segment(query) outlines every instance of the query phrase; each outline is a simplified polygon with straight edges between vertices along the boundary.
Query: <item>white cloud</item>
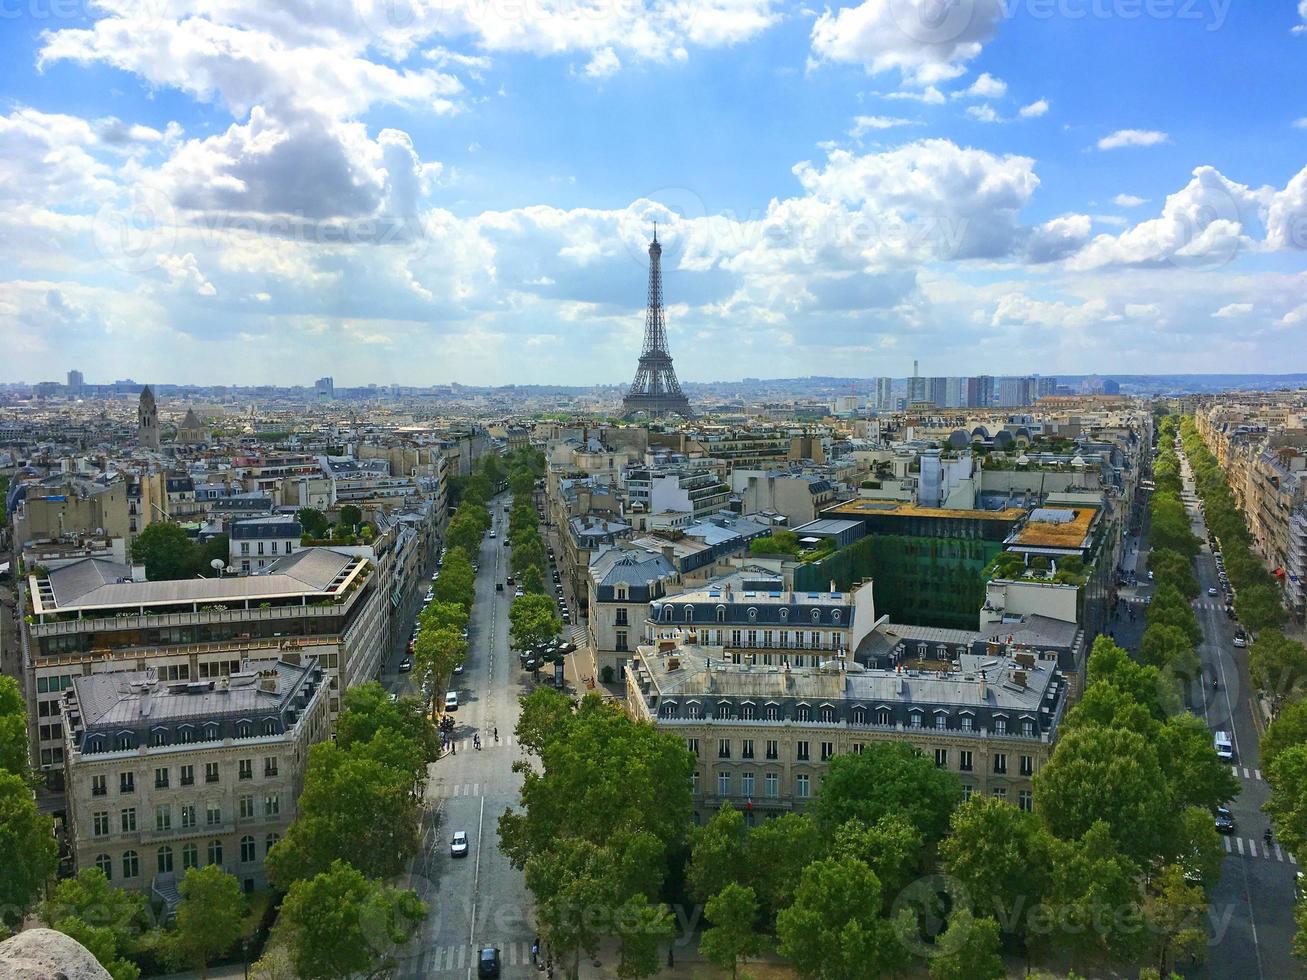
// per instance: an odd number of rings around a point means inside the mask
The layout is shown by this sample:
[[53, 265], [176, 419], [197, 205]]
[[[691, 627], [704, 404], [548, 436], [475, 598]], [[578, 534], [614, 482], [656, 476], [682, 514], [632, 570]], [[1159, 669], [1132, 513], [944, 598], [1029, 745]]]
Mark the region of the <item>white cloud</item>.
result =
[[1092, 217], [1082, 214], [1070, 214], [1053, 219], [1030, 230], [1023, 253], [1029, 262], [1042, 263], [1060, 260], [1076, 252], [1088, 242], [1092, 231]]
[[969, 106], [966, 111], [966, 115], [970, 118], [977, 121], [985, 123], [996, 123], [1002, 121], [991, 105], [986, 103], [978, 106]]
[[919, 86], [930, 85], [959, 76], [993, 36], [1003, 16], [1003, 0], [976, 0], [941, 5], [937, 0], [865, 0], [860, 5], [822, 13], [815, 22], [811, 35], [813, 58], [818, 61], [861, 65], [871, 74], [897, 70], [908, 83]]
[[167, 276], [174, 287], [183, 290], [189, 290], [200, 296], [211, 297], [216, 295], [216, 287], [203, 275], [198, 266], [198, 261], [193, 253], [189, 252], [181, 255], [161, 255], [157, 257], [158, 266]]
[[1293, 122], [1293, 127], [1300, 129], [1307, 129], [1307, 117], [1301, 117]]
[[916, 125], [920, 125], [918, 121], [895, 117], [860, 115], [853, 119], [853, 125], [848, 134], [857, 140], [874, 131], [881, 131], [897, 127]]
[[1127, 208], [1134, 208], [1146, 203], [1146, 199], [1125, 193], [1120, 193], [1113, 198], [1113, 203], [1120, 207]]
[[990, 99], [1001, 99], [1006, 95], [1008, 86], [1004, 81], [998, 79], [986, 72], [981, 74], [968, 88], [954, 93], [954, 98], [968, 97]]
[[1126, 129], [1119, 130], [1097, 141], [1097, 148], [1104, 151], [1128, 147], [1145, 147], [1157, 145], [1169, 142], [1169, 136], [1165, 132], [1150, 130]]
[[1291, 29], [1293, 34], [1300, 34], [1307, 33], [1307, 0], [1299, 0], [1297, 9], [1298, 15], [1302, 23], [1296, 25]]
[[1307, 304], [1303, 304], [1288, 311], [1276, 322], [1276, 326], [1289, 327], [1307, 323]]
[[879, 98], [902, 101], [914, 101], [930, 105], [942, 105], [947, 101], [943, 93], [936, 86], [927, 86], [919, 90], [901, 90], [890, 92], [871, 93]]
[[621, 61], [610, 46], [596, 50], [584, 70], [584, 74], [588, 77], [594, 79], [600, 79], [608, 77], [616, 73], [621, 67]]
[[1253, 311], [1254, 307], [1252, 303], [1232, 303], [1223, 306], [1212, 314], [1214, 317], [1224, 319], [1237, 319], [1245, 317]]
[[1271, 195], [1266, 215], [1266, 243], [1272, 249], [1307, 250], [1307, 167], [1303, 167], [1288, 183], [1284, 189]]
[[1042, 98], [1034, 102], [1021, 107], [1018, 114], [1022, 119], [1038, 118], [1046, 115], [1050, 108], [1050, 104], [1047, 99]]

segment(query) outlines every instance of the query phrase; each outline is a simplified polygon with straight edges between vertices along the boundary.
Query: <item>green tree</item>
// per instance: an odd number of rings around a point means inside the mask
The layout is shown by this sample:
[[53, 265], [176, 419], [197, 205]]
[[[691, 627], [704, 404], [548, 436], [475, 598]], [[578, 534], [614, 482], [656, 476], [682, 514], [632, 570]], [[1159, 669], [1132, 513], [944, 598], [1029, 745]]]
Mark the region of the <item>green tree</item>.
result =
[[575, 705], [570, 698], [553, 688], [538, 687], [529, 695], [520, 699], [521, 709], [515, 732], [518, 743], [531, 754], [541, 757], [547, 744], [557, 738], [564, 737], [569, 728]]
[[140, 968], [133, 962], [122, 955], [113, 930], [106, 927], [93, 926], [74, 916], [68, 916], [53, 923], [50, 927], [70, 937], [83, 945], [114, 980], [139, 980]]
[[25, 702], [16, 680], [8, 676], [0, 676], [0, 772], [7, 772], [27, 779], [31, 774], [27, 728], [27, 711]]
[[1179, 963], [1191, 960], [1200, 960], [1205, 954], [1208, 940], [1206, 896], [1202, 887], [1188, 882], [1183, 867], [1170, 863], [1152, 880], [1144, 905], [1147, 930], [1152, 946], [1150, 958], [1162, 975], [1166, 975]]
[[466, 660], [469, 647], [460, 632], [451, 627], [443, 627], [435, 630], [421, 629], [414, 645], [413, 656], [418, 675], [431, 681], [427, 688], [429, 692], [427, 707], [430, 708], [430, 698], [434, 697], [436, 686], [444, 684], [454, 668]]
[[546, 595], [547, 591], [543, 574], [539, 566], [531, 565], [522, 573], [519, 583], [524, 592], [539, 595]]
[[134, 560], [145, 564], [147, 578], [152, 581], [189, 578], [196, 574], [208, 574], [211, 570], [206, 567], [201, 570], [198, 550], [195, 544], [180, 525], [166, 521], [151, 524], [138, 534], [132, 543], [132, 556]]
[[791, 904], [804, 868], [825, 855], [827, 840], [813, 819], [803, 814], [786, 813], [777, 818], [767, 820], [750, 830], [746, 838], [744, 867], [749, 870], [747, 884], [754, 888], [768, 923], [772, 924], [780, 911]]
[[617, 911], [614, 931], [619, 940], [619, 960], [616, 974], [621, 978], [639, 978], [651, 976], [659, 972], [661, 965], [658, 948], [660, 944], [671, 940], [676, 935], [676, 923], [667, 906], [647, 900], [643, 894], [637, 894], [627, 899]]
[[468, 612], [460, 603], [434, 600], [423, 608], [419, 614], [419, 624], [422, 629], [430, 629], [453, 628], [460, 631], [467, 627], [469, 620]]
[[812, 863], [803, 872], [792, 904], [776, 916], [780, 953], [790, 959], [801, 976], [826, 980], [867, 980], [895, 974], [907, 964], [907, 954], [898, 937], [916, 929], [910, 913], [902, 910], [894, 923], [878, 914], [882, 903], [881, 884], [867, 864], [849, 857], [841, 860], [827, 858]]
[[342, 710], [336, 722], [336, 745], [347, 752], [376, 742], [403, 743], [413, 749], [416, 758], [408, 760], [404, 768], [414, 769], [414, 777], [425, 774], [425, 764], [438, 757], [439, 737], [429, 716], [416, 699], [402, 698], [392, 702], [388, 694], [379, 682], [372, 681], [349, 688], [342, 697]]
[[999, 980], [1008, 975], [999, 952], [999, 926], [993, 918], [975, 916], [970, 909], [963, 907], [954, 911], [948, 918], [948, 926], [935, 945], [934, 955], [930, 960], [929, 972], [932, 980]]
[[553, 602], [546, 596], [529, 594], [514, 599], [509, 611], [510, 631], [510, 640], [514, 649], [525, 650], [550, 641], [558, 635], [562, 625]]
[[199, 970], [202, 977], [206, 977], [209, 963], [223, 955], [233, 947], [241, 935], [246, 899], [236, 878], [222, 870], [220, 866], [214, 864], [187, 870], [179, 885], [181, 900], [176, 910], [175, 927], [169, 938], [169, 958], [177, 965]]
[[709, 821], [691, 831], [691, 857], [686, 869], [686, 878], [690, 893], [698, 902], [706, 902], [729, 885], [740, 882], [749, 869], [745, 862], [746, 833], [743, 813], [725, 802]]
[[1260, 632], [1249, 650], [1249, 669], [1253, 684], [1261, 690], [1293, 700], [1299, 700], [1307, 683], [1307, 648], [1302, 643], [1288, 638], [1278, 630], [1268, 629]]
[[1270, 798], [1262, 807], [1270, 815], [1281, 844], [1294, 854], [1307, 853], [1307, 745], [1296, 745], [1280, 751], [1266, 772], [1272, 791]]
[[327, 518], [320, 510], [310, 507], [302, 507], [296, 513], [296, 518], [306, 536], [312, 539], [322, 539], [326, 538], [330, 524]]
[[872, 825], [888, 813], [902, 813], [928, 840], [936, 840], [943, 835], [952, 809], [961, 796], [961, 787], [956, 775], [937, 767], [916, 748], [904, 742], [881, 741], [868, 744], [861, 753], [840, 755], [831, 760], [813, 810], [817, 822], [828, 832], [853, 818]]
[[1253, 584], [1241, 588], [1236, 594], [1235, 607], [1241, 621], [1250, 629], [1257, 632], [1278, 627], [1286, 620], [1286, 614], [1279, 589], [1271, 584]]
[[1161, 720], [1179, 709], [1179, 695], [1173, 681], [1162, 677], [1155, 668], [1135, 663], [1128, 654], [1108, 637], [1100, 635], [1094, 642], [1088, 664], [1088, 677], [1090, 684], [1103, 681], [1119, 689], [1145, 708], [1151, 716]]
[[7, 772], [0, 772], [0, 870], [0, 908], [3, 912], [2, 927], [15, 928], [39, 897], [56, 870], [58, 861], [58, 848], [51, 819], [38, 812], [32, 790], [26, 778]]
[[460, 548], [450, 548], [447, 553], [440, 572], [432, 589], [435, 601], [443, 603], [456, 603], [466, 610], [470, 610], [475, 596], [475, 573], [464, 551]]
[[1042, 818], [1053, 834], [1064, 839], [1078, 839], [1097, 823], [1103, 823], [1124, 852], [1145, 866], [1163, 850], [1164, 836], [1173, 814], [1168, 789], [1154, 748], [1140, 733], [1086, 725], [1063, 734], [1049, 761], [1035, 777], [1035, 790]]
[[357, 505], [351, 504], [346, 504], [340, 508], [340, 523], [352, 529], [356, 529], [363, 521], [363, 514], [361, 509]]
[[883, 815], [874, 825], [869, 826], [857, 820], [850, 820], [836, 829], [831, 848], [831, 857], [856, 857], [868, 865], [881, 883], [886, 901], [892, 901], [915, 876], [922, 862], [924, 841], [921, 833], [904, 813], [894, 812]]
[[976, 795], [952, 812], [949, 835], [940, 843], [940, 856], [947, 871], [962, 883], [976, 908], [983, 914], [992, 915], [1014, 935], [1024, 939], [1029, 924], [1028, 911], [1045, 899], [1049, 888], [1050, 841], [1034, 813], [1022, 811], [1003, 800]]
[[[144, 896], [137, 892], [114, 888], [99, 868], [83, 868], [75, 877], [62, 880], [40, 907], [39, 914], [43, 921], [70, 935], [59, 923], [73, 919], [85, 928], [107, 930], [113, 955], [132, 955], [136, 950], [141, 934], [149, 925], [149, 915]], [[96, 940], [104, 945], [104, 936]]]
[[760, 954], [765, 946], [763, 937], [757, 930], [759, 906], [753, 889], [731, 882], [706, 903], [705, 913], [712, 925], [703, 932], [699, 945], [700, 952], [710, 963], [729, 970], [733, 978], [738, 977], [738, 968], [741, 961]]
[[1264, 769], [1269, 769], [1282, 751], [1296, 745], [1307, 744], [1307, 702], [1293, 702], [1283, 706], [1264, 734], [1260, 743], [1261, 761]]
[[464, 514], [453, 518], [447, 527], [445, 536], [449, 546], [459, 548], [469, 555], [474, 555], [478, 553], [485, 532], [480, 521], [470, 514]]
[[388, 878], [403, 872], [406, 862], [418, 849], [417, 810], [413, 792], [413, 773], [348, 751], [333, 743], [321, 743], [311, 747], [303, 789], [299, 801], [299, 817], [267, 855], [265, 864], [270, 879], [276, 887], [286, 891], [295, 880], [312, 877], [329, 869], [333, 860], [343, 859], [369, 877]]
[[1188, 636], [1182, 629], [1169, 625], [1150, 622], [1141, 639], [1139, 649], [1140, 660], [1145, 664], [1160, 668], [1171, 666], [1174, 662], [1183, 664], [1189, 658], [1193, 658], [1193, 648]]
[[1106, 823], [1099, 821], [1091, 826], [1078, 840], [1049, 839], [1052, 851], [1049, 863], [1051, 878], [1048, 896], [1036, 912], [1036, 917], [1043, 925], [1039, 933], [1044, 943], [1065, 952], [1099, 956], [1106, 954], [1118, 959], [1129, 960], [1141, 951], [1146, 938], [1140, 923], [1139, 896], [1139, 866], [1121, 853]]
[[1239, 793], [1239, 785], [1230, 768], [1216, 756], [1210, 732], [1203, 720], [1192, 714], [1186, 713], [1174, 716], [1158, 727], [1151, 739], [1170, 791], [1171, 804], [1175, 807], [1195, 806], [1210, 811], [1232, 799]]
[[368, 878], [347, 863], [337, 860], [325, 871], [309, 879], [297, 880], [288, 891], [281, 909], [281, 920], [288, 932], [291, 956], [298, 974], [304, 980], [342, 980], [357, 976], [380, 976], [395, 965], [394, 949], [410, 940], [426, 916], [428, 910], [413, 891], [393, 888]]

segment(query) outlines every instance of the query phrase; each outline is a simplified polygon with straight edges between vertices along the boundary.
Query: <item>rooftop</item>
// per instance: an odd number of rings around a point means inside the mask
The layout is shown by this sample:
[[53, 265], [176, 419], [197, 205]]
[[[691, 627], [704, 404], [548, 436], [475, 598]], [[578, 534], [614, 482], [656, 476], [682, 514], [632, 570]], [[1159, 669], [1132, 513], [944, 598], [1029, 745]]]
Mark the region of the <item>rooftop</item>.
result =
[[1014, 532], [1007, 543], [1011, 545], [1044, 548], [1057, 548], [1080, 549], [1088, 546], [1091, 528], [1100, 511], [1099, 507], [1086, 505], [1074, 508], [1042, 507], [1032, 511], [1026, 523]]
[[954, 509], [923, 507], [913, 503], [859, 498], [836, 505], [823, 511], [824, 515], [877, 516], [920, 517], [938, 519], [974, 519], [1015, 522], [1025, 515], [1026, 511], [1020, 508], [1007, 508], [995, 510]]

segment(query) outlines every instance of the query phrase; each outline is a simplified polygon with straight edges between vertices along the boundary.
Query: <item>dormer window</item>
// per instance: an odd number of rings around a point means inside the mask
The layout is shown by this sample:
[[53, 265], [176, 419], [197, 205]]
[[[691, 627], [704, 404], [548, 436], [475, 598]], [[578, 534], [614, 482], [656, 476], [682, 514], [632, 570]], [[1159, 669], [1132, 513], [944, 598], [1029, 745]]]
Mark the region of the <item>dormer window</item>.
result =
[[715, 716], [716, 720], [729, 720], [731, 715], [731, 707], [729, 702], [721, 701], [716, 705]]
[[123, 751], [124, 750], [130, 750], [133, 746], [134, 739], [132, 734], [128, 732], [123, 732], [116, 735], [115, 740], [115, 750]]
[[747, 617], [751, 622], [756, 621], [758, 613], [757, 609], [754, 607], [749, 607], [747, 611]]
[[664, 621], [671, 622], [673, 611], [671, 605], [665, 605], [660, 608], [660, 618]]
[[247, 719], [242, 719], [236, 723], [236, 737], [241, 738], [248, 738], [253, 736], [253, 725], [251, 721]]
[[807, 703], [796, 706], [795, 713], [795, 720], [802, 722], [810, 722], [812, 719], [812, 709]]
[[683, 606], [684, 621], [688, 623], [693, 621], [693, 607], [689, 605]]
[[839, 623], [841, 616], [841, 611], [837, 609], [831, 611], [831, 616], [832, 622]]
[[779, 617], [782, 622], [787, 622], [789, 615], [789, 609], [784, 607], [779, 610]]
[[676, 716], [678, 707], [677, 702], [673, 701], [665, 701], [660, 706], [658, 715], [662, 718], [673, 718]]
[[168, 730], [163, 727], [156, 727], [151, 730], [150, 739], [151, 746], [156, 747], [166, 746], [168, 743]]
[[820, 608], [814, 608], [811, 613], [811, 620], [815, 623], [820, 621], [820, 616], [821, 612]]
[[834, 707], [831, 705], [822, 705], [820, 708], [820, 720], [824, 723], [832, 723], [836, 720]]
[[278, 728], [278, 723], [276, 718], [266, 718], [263, 723], [263, 734], [266, 736], [271, 736], [277, 734]]
[[215, 723], [207, 723], [204, 727], [204, 738], [208, 741], [217, 740], [219, 736], [219, 726]]

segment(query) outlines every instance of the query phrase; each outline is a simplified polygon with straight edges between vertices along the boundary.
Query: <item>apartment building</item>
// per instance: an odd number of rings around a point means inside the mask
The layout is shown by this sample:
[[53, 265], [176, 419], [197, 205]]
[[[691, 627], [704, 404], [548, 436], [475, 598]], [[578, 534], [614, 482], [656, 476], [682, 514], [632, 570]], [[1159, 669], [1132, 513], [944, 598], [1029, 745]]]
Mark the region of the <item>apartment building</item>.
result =
[[608, 547], [592, 557], [588, 569], [587, 603], [588, 609], [587, 625], [589, 646], [593, 649], [597, 669], [611, 668], [618, 678], [635, 651], [644, 633], [651, 603], [675, 589], [679, 576], [672, 562], [660, 552], [632, 548]]
[[791, 528], [815, 520], [821, 510], [835, 503], [835, 490], [830, 481], [819, 476], [791, 472], [750, 469], [736, 469], [729, 475], [732, 492], [739, 497], [742, 513], [749, 514], [768, 511], [783, 515]]
[[703, 631], [688, 629], [640, 648], [638, 657], [626, 668], [627, 709], [631, 716], [684, 739], [696, 762], [692, 785], [696, 819], [704, 819], [725, 803], [745, 810], [747, 821], [804, 808], [817, 792], [825, 769], [836, 755], [860, 752], [875, 741], [906, 741], [942, 768], [958, 774], [966, 798], [978, 793], [1007, 799], [1024, 810], [1033, 809], [1033, 780], [1050, 756], [1066, 703], [1067, 685], [1053, 662], [1027, 653], [989, 657], [962, 655], [952, 670], [867, 670], [836, 656], [811, 666], [763, 665], [758, 656], [718, 646], [699, 644]]
[[303, 530], [298, 521], [291, 517], [277, 516], [234, 520], [229, 527], [229, 565], [243, 573], [261, 573], [272, 563], [299, 550]]
[[624, 481], [630, 503], [634, 507], [642, 507], [646, 513], [676, 511], [689, 513], [695, 518], [703, 517], [723, 509], [728, 505], [731, 495], [731, 488], [720, 479], [713, 467], [698, 464], [693, 466], [658, 468], [632, 468], [625, 471]]
[[116, 887], [150, 892], [170, 906], [178, 901], [177, 883], [186, 870], [214, 863], [241, 880], [247, 892], [267, 885], [262, 861], [295, 817], [310, 745], [329, 737], [328, 690], [324, 671], [315, 658], [285, 658], [242, 661], [234, 672], [202, 681], [161, 682], [155, 669], [117, 671], [76, 677], [59, 703], [65, 736], [66, 825], [76, 868], [99, 868]]
[[326, 672], [330, 713], [339, 711], [339, 690], [378, 676], [386, 647], [385, 597], [375, 565], [367, 558], [326, 548], [306, 548], [269, 566], [264, 575], [149, 582], [132, 580], [131, 567], [91, 557], [27, 577], [27, 610], [22, 629], [24, 674], [34, 767], [43, 771], [52, 789], [62, 782], [64, 739], [59, 701], [78, 677], [128, 669], [153, 668], [161, 682], [206, 681], [239, 671], [242, 660], [271, 658], [286, 650], [317, 659]]

